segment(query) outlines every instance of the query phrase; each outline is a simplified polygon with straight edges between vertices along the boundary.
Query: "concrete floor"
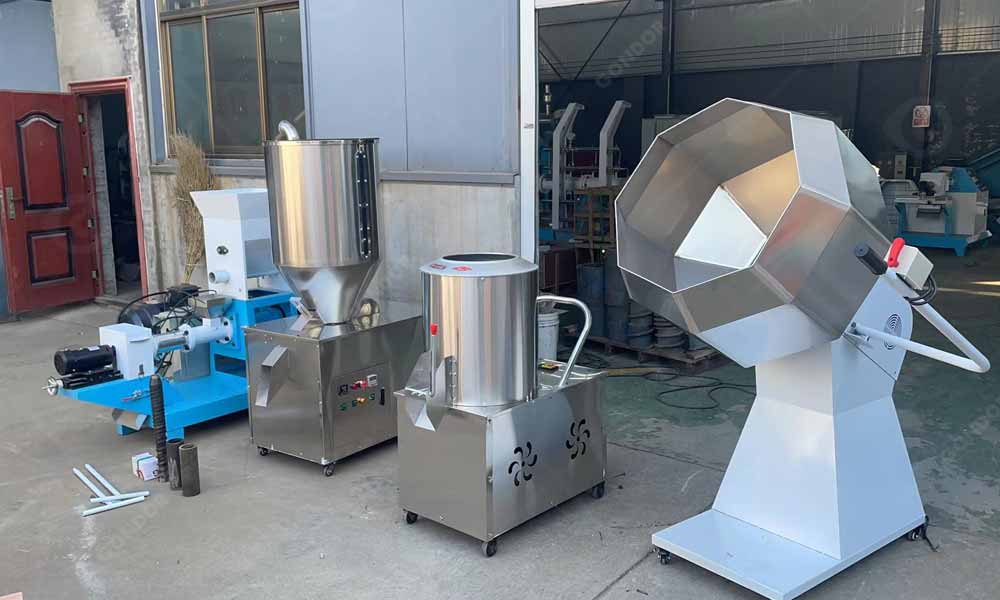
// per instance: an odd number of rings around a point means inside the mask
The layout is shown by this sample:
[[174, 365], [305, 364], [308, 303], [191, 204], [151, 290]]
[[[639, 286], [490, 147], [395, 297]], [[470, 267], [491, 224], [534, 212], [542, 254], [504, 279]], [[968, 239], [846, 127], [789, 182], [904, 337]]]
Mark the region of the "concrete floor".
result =
[[[608, 494], [602, 501], [580, 496], [502, 537], [497, 556], [484, 560], [475, 541], [427, 521], [405, 526], [397, 504], [395, 443], [384, 444], [340, 464], [333, 478], [324, 478], [317, 466], [281, 456], [260, 457], [248, 443], [245, 416], [239, 415], [189, 430], [188, 438], [199, 444], [203, 495], [185, 499], [162, 484], [141, 485], [129, 475], [129, 455], [151, 449], [151, 432], [116, 437], [106, 410], [42, 393], [55, 348], [96, 341], [96, 328], [113, 320], [114, 309], [89, 305], [0, 326], [0, 574], [0, 594], [22, 591], [27, 599], [134, 598], [590, 598], [749, 599], [757, 596], [681, 560], [664, 568], [650, 552], [650, 533], [703, 510], [711, 503], [750, 406], [748, 395], [730, 390], [717, 393], [719, 409], [698, 411], [670, 408], [654, 400], [663, 385], [636, 378], [610, 379], [606, 396], [609, 436]], [[997, 598], [1000, 587], [1000, 407], [996, 390], [1000, 371], [977, 377], [911, 355], [896, 388], [896, 400], [939, 552], [933, 553], [925, 543], [896, 542], [806, 595], [810, 600], [841, 598]], [[961, 259], [932, 250], [941, 291], [935, 305], [994, 359], [1000, 330], [1000, 251], [990, 248]], [[90, 496], [69, 470], [90, 461], [123, 489], [152, 489], [153, 495], [144, 504], [85, 519], [77, 515]], [[728, 366], [709, 373], [727, 382], [752, 382], [752, 372]], [[674, 403], [705, 404], [704, 389], [670, 396]], [[916, 339], [941, 344], [928, 327], [920, 324]]]

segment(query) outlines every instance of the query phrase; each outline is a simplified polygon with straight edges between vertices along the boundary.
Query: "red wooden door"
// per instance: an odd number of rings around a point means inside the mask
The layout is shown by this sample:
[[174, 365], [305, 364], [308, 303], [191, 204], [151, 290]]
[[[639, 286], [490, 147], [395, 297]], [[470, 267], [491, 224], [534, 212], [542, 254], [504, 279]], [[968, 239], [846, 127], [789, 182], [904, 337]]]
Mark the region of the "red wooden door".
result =
[[10, 309], [15, 313], [90, 299], [96, 295], [98, 283], [95, 262], [95, 215], [84, 164], [83, 141], [74, 98], [72, 94], [0, 92], [0, 194], [3, 200], [2, 230], [7, 266]]

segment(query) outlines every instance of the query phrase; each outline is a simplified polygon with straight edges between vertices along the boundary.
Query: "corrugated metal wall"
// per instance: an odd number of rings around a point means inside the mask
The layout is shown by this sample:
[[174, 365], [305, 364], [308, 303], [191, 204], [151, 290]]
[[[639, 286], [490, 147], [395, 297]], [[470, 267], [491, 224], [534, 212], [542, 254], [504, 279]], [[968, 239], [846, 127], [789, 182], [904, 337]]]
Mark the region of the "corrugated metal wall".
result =
[[941, 0], [941, 18], [939, 30], [941, 35], [940, 47], [943, 52], [971, 52], [1000, 50], [1000, 0]]
[[924, 0], [775, 0], [771, 1], [749, 0], [678, 0], [676, 7], [675, 67], [677, 71], [700, 71], [894, 57], [919, 54], [921, 46]]
[[[825, 113], [852, 132], [856, 144], [872, 162], [883, 163], [899, 150], [921, 154], [924, 132], [911, 126], [912, 107], [923, 102], [919, 88], [924, 0], [675, 0], [675, 72], [672, 80], [669, 112], [691, 114], [725, 97], [736, 97], [804, 111]], [[941, 0], [940, 51], [934, 71], [934, 117], [930, 132], [929, 159], [933, 165], [952, 159], [971, 160], [1000, 146], [1000, 20], [1000, 0]], [[555, 108], [576, 100], [588, 105], [588, 111], [576, 122], [579, 139], [595, 139], [603, 114], [614, 100], [628, 96], [624, 83], [637, 82], [642, 88], [642, 117], [667, 112], [667, 86], [660, 74], [604, 79], [588, 67], [577, 81], [552, 82]], [[566, 39], [562, 57], [568, 56], [574, 32], [581, 33], [575, 53], [582, 57], [593, 51], [595, 41], [581, 34], [589, 24], [574, 27], [568, 23], [597, 18], [597, 5], [539, 13], [540, 23], [561, 20], [559, 39]], [[634, 166], [638, 156], [624, 127], [619, 140], [626, 166]], [[615, 26], [603, 44], [627, 49], [630, 32]], [[603, 4], [603, 31], [608, 31], [608, 16], [620, 12], [626, 1]], [[635, 14], [648, 23], [662, 21], [662, 14]], [[638, 106], [633, 93], [628, 99]]]
[[[924, 0], [675, 0], [675, 72], [698, 72], [919, 56], [922, 42]], [[601, 4], [542, 10], [539, 15], [540, 74], [542, 81], [612, 78], [654, 74], [661, 72], [662, 3], [651, 0], [619, 0]], [[1000, 0], [941, 0], [940, 41], [942, 53], [1000, 51]]]
[[539, 42], [539, 70], [541, 81], [582, 79], [598, 80], [661, 73], [662, 21], [662, 3], [655, 0], [631, 0], [601, 4], [541, 10], [538, 16]]

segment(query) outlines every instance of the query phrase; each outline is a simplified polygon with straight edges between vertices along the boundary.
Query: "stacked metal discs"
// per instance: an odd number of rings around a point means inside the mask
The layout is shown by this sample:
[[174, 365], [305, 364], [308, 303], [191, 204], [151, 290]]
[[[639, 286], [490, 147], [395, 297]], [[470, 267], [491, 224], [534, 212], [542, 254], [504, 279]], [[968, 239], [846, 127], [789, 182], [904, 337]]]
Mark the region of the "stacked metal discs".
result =
[[609, 250], [605, 258], [604, 268], [605, 278], [605, 290], [604, 299], [607, 337], [614, 341], [628, 345], [629, 347], [643, 349], [653, 346], [653, 316], [651, 311], [630, 299], [617, 261], [617, 253], [613, 250]]
[[703, 350], [711, 347], [711, 346], [696, 336], [690, 334], [689, 338], [688, 347], [689, 351]]
[[616, 251], [610, 250], [606, 253], [604, 265], [605, 285], [604, 299], [606, 322], [606, 333], [608, 338], [619, 343], [628, 343], [628, 312], [629, 297], [617, 261]]
[[577, 265], [577, 297], [587, 305], [592, 314], [592, 323], [590, 335], [600, 337], [606, 337], [605, 312], [605, 266], [599, 263], [590, 263]]
[[652, 326], [653, 324], [655, 338], [654, 345], [660, 349], [683, 349], [689, 342], [689, 337], [681, 328], [675, 325], [670, 321], [658, 315], [654, 315]]
[[634, 301], [630, 301], [627, 330], [628, 340], [629, 347], [640, 348], [648, 348], [654, 345], [654, 316], [652, 312]]

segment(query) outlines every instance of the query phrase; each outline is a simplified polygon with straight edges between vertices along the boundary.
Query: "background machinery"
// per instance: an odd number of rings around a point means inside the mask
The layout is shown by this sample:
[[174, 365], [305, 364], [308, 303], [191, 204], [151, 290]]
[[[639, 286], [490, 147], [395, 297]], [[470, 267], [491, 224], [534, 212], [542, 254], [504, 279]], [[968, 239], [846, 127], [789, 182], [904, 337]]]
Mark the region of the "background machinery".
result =
[[632, 106], [628, 101], [616, 100], [599, 130], [597, 147], [576, 146], [574, 127], [579, 114], [587, 108], [581, 103], [571, 102], [562, 110], [555, 113], [559, 119], [543, 119], [543, 125], [548, 125], [540, 135], [543, 145], [540, 151], [542, 167], [540, 189], [543, 194], [542, 202], [551, 202], [552, 210], [550, 221], [542, 225], [553, 231], [574, 229], [574, 206], [577, 202], [576, 192], [583, 190], [598, 190], [620, 186], [624, 181], [626, 172], [621, 163], [621, 151], [615, 144], [615, 139], [625, 112]]
[[899, 234], [912, 246], [953, 249], [958, 256], [963, 256], [969, 246], [989, 239], [992, 235], [987, 228], [987, 223], [990, 194], [979, 182], [970, 169], [963, 167], [942, 166], [931, 172], [922, 173], [917, 193], [895, 197], [895, 206], [899, 214]]
[[[929, 305], [935, 288], [928, 259], [899, 239], [891, 245], [875, 226], [885, 208], [874, 170], [833, 122], [727, 98], [660, 134], [616, 201], [619, 261], [629, 293], [634, 299], [707, 341], [743, 367], [756, 366], [757, 395], [714, 503], [707, 511], [652, 535], [664, 563], [675, 554], [771, 599], [792, 599], [905, 534], [916, 538], [925, 533], [926, 517], [891, 394], [907, 350], [975, 372], [988, 371], [990, 362]], [[962, 358], [909, 340], [916, 310], [967, 356]]]

